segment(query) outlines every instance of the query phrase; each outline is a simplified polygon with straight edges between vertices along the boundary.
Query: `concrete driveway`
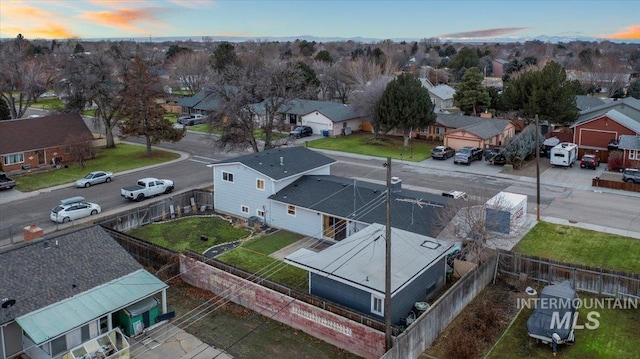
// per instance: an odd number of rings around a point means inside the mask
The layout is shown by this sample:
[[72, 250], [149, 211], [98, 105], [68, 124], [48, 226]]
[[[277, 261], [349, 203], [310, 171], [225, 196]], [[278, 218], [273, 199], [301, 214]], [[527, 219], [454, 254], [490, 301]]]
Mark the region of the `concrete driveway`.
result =
[[143, 334], [135, 338], [131, 338], [131, 348], [130, 350], [131, 358], [140, 359], [210, 359], [214, 358], [225, 359], [232, 359], [233, 357], [226, 353], [218, 349], [212, 347], [174, 325], [169, 323], [165, 323], [157, 327], [152, 328]]

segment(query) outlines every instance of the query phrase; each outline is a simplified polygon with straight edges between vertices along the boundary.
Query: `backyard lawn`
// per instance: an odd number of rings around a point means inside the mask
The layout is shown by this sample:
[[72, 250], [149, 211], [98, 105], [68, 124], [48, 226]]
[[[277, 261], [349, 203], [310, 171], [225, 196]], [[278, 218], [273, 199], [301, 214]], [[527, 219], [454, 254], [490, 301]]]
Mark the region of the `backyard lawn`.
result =
[[97, 149], [95, 158], [84, 162], [85, 167], [81, 168], [77, 163], [69, 164], [67, 168], [53, 169], [48, 171], [28, 173], [20, 175], [13, 175], [12, 177], [16, 182], [16, 188], [23, 192], [33, 191], [39, 189], [73, 182], [90, 172], [98, 170], [117, 172], [146, 166], [169, 161], [178, 158], [178, 154], [172, 152], [164, 151], [154, 148], [151, 157], [146, 157], [146, 148], [143, 146], [125, 144], [119, 143], [116, 148], [111, 149], [101, 148]]
[[[166, 248], [181, 252], [187, 249], [200, 253], [204, 253], [208, 249], [214, 245], [231, 242], [246, 238], [250, 235], [250, 231], [243, 228], [237, 228], [228, 221], [218, 216], [210, 217], [189, 217], [161, 223], [153, 223], [130, 230], [127, 234], [143, 239]], [[207, 237], [208, 241], [202, 241], [201, 236]]]
[[640, 240], [632, 238], [588, 230], [580, 228], [555, 224], [546, 222], [540, 222], [515, 246], [514, 251], [571, 263], [581, 264], [608, 269], [635, 272], [640, 272]]
[[438, 145], [424, 140], [414, 139], [410, 140], [408, 146], [404, 147], [403, 137], [393, 136], [382, 136], [375, 140], [372, 133], [356, 133], [348, 136], [328, 137], [314, 140], [307, 142], [307, 147], [375, 156], [383, 158], [390, 157], [394, 159], [418, 162], [430, 158], [431, 154], [431, 149]]
[[269, 256], [270, 254], [295, 242], [304, 238], [300, 235], [280, 230], [271, 234], [261, 236], [243, 243], [242, 245], [217, 257], [217, 259], [261, 276], [266, 277], [276, 282], [286, 285], [304, 292], [308, 291], [308, 272], [296, 267], [290, 265]]
[[[559, 345], [558, 357], [570, 359], [601, 358], [640, 358], [640, 346], [636, 344], [638, 330], [636, 325], [640, 319], [640, 309], [590, 309], [580, 308], [577, 323], [581, 325], [588, 324], [592, 325], [596, 323], [587, 320], [587, 313], [596, 310], [599, 314], [599, 326], [595, 329], [575, 329], [576, 340], [574, 345]], [[533, 310], [524, 308], [520, 313], [515, 321], [495, 347], [487, 356], [487, 358], [550, 358], [552, 352], [550, 346], [536, 343], [535, 339], [529, 337], [526, 328], [526, 323]], [[581, 299], [596, 298], [592, 294], [578, 293]]]

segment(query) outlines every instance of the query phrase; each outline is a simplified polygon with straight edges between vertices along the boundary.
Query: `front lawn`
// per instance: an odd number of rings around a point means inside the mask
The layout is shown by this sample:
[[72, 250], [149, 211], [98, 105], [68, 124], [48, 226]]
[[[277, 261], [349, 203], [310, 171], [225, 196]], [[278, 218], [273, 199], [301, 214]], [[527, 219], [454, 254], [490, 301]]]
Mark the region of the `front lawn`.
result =
[[308, 141], [307, 146], [311, 148], [315, 148], [360, 154], [385, 158], [390, 157], [394, 159], [418, 162], [430, 158], [431, 151], [437, 144], [417, 139], [411, 139], [405, 148], [403, 137], [395, 136], [382, 136], [377, 139], [374, 138], [373, 134], [361, 132], [346, 136], [329, 137]]
[[16, 188], [21, 191], [26, 192], [67, 183], [73, 182], [90, 172], [98, 170], [117, 172], [164, 162], [178, 158], [180, 156], [173, 152], [164, 151], [154, 148], [151, 157], [146, 157], [146, 148], [142, 146], [125, 144], [119, 143], [116, 148], [111, 149], [101, 148], [97, 149], [95, 158], [84, 162], [85, 168], [81, 168], [77, 163], [67, 164], [68, 168], [53, 169], [48, 171], [28, 173], [11, 176], [16, 182]]
[[[640, 319], [640, 311], [636, 309], [590, 309], [580, 308], [578, 314], [577, 326], [587, 324], [591, 327], [595, 326], [595, 322], [587, 319], [588, 312], [595, 311], [599, 314], [597, 329], [575, 329], [576, 341], [573, 345], [559, 345], [558, 357], [570, 359], [599, 358], [640, 358], [640, 348], [637, 344], [637, 324]], [[496, 346], [486, 357], [491, 358], [550, 358], [552, 351], [550, 346], [538, 343], [527, 334], [526, 323], [533, 310], [524, 308], [520, 313], [515, 321]], [[591, 303], [589, 298], [598, 298], [592, 294], [578, 293], [583, 303]]]
[[[243, 228], [237, 228], [228, 221], [216, 216], [211, 217], [189, 217], [162, 223], [154, 223], [133, 229], [127, 232], [129, 235], [146, 240], [160, 246], [181, 252], [187, 249], [200, 253], [204, 253], [208, 249], [214, 245], [231, 242], [245, 238], [250, 235], [250, 231]], [[201, 240], [201, 236], [208, 237], [207, 241]]]
[[514, 251], [571, 263], [581, 264], [608, 269], [635, 272], [640, 272], [640, 240], [632, 238], [588, 230], [576, 227], [560, 225], [546, 222], [538, 222], [534, 228], [515, 246]]

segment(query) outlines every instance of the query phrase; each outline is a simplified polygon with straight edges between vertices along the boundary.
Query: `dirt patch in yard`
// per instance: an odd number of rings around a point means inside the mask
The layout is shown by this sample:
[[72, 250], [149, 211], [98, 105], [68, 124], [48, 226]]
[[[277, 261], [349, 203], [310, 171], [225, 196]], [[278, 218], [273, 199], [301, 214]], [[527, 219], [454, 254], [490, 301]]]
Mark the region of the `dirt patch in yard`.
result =
[[478, 358], [483, 356], [499, 338], [517, 313], [517, 298], [528, 297], [524, 291], [526, 287], [524, 283], [507, 278], [503, 280], [499, 278], [495, 284], [489, 284], [454, 320], [440, 335], [429, 349], [423, 353], [419, 359], [447, 358], [458, 359]]
[[173, 279], [167, 292], [168, 308], [176, 312], [176, 317], [172, 319], [172, 323], [198, 338], [203, 342], [227, 352], [236, 359], [263, 358], [335, 359], [356, 359], [360, 357], [281, 323], [258, 314], [243, 307], [227, 301], [208, 291], [191, 286], [178, 279]]
[[[499, 172], [507, 174], [536, 178], [536, 163], [535, 158], [526, 162], [523, 166], [518, 169], [513, 169], [515, 170], [509, 171], [503, 169]], [[540, 174], [551, 167], [548, 159], [545, 156], [544, 158], [540, 158], [539, 165], [540, 170]]]

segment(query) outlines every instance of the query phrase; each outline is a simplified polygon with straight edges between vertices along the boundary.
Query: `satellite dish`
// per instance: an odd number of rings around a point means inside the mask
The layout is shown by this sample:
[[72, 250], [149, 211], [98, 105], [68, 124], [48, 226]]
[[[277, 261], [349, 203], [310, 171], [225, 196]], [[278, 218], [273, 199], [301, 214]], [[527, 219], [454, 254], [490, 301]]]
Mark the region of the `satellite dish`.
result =
[[9, 308], [14, 305], [15, 305], [16, 301], [17, 300], [11, 299], [8, 299], [4, 300], [1, 306], [1, 307], [7, 309], [5, 308]]

